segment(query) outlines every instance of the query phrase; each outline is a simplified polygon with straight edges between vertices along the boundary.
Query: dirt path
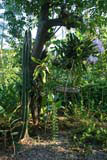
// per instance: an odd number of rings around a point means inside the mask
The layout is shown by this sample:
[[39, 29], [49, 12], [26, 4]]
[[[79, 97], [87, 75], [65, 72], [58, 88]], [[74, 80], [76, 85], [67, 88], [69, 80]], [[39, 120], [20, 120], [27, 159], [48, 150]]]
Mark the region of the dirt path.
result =
[[4, 154], [0, 155], [0, 160], [107, 160], [107, 154], [103, 152], [94, 150], [90, 154], [86, 154], [82, 152], [78, 151], [74, 151], [69, 142], [69, 139], [66, 133], [62, 132], [61, 133], [57, 142], [54, 142], [48, 139], [48, 137], [47, 136], [47, 140], [39, 139], [33, 140], [32, 139], [28, 141], [27, 142], [23, 141], [20, 148], [16, 153], [16, 155], [14, 157], [10, 156], [4, 156]]

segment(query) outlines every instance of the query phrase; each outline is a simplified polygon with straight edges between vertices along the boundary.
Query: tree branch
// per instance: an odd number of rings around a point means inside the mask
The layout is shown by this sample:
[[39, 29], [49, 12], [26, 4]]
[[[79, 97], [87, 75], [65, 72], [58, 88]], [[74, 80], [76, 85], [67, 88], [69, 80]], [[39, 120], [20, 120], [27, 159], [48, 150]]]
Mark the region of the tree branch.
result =
[[75, 15], [68, 15], [68, 16], [64, 21], [64, 18], [61, 18], [51, 19], [47, 21], [49, 29], [50, 28], [56, 26], [66, 26], [67, 28], [67, 24], [70, 28], [74, 28], [78, 27], [79, 22], [83, 22], [81, 17], [79, 17]]
[[50, 5], [48, 0], [46, 0], [43, 4], [43, 6], [41, 7], [39, 23], [37, 32], [36, 39], [34, 44], [32, 56], [34, 56], [36, 58], [40, 59], [43, 49], [44, 45], [48, 39], [47, 40], [48, 34], [49, 36], [48, 29], [50, 29], [51, 27], [58, 26], [66, 26], [68, 29], [73, 28], [78, 28], [76, 27], [80, 26], [80, 22], [82, 22], [82, 18], [79, 17], [75, 15], [71, 14], [67, 15], [69, 16], [53, 19], [49, 19], [49, 9]]
[[[66, 26], [66, 24], [64, 24], [63, 20], [59, 18], [54, 19], [48, 20], [48, 23], [47, 21], [49, 28], [56, 26]], [[73, 24], [73, 26], [74, 26], [74, 25]]]

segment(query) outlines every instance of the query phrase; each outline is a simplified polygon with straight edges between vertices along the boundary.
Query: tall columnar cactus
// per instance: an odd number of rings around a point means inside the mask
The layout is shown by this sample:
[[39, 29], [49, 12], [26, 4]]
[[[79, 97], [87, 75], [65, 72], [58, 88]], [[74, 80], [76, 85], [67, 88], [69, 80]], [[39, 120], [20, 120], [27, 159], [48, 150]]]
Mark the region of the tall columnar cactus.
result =
[[29, 112], [29, 104], [30, 98], [29, 94], [31, 86], [30, 83], [30, 69], [31, 53], [31, 43], [32, 45], [31, 38], [31, 31], [29, 30], [28, 29], [25, 33], [24, 45], [23, 47], [22, 68], [23, 75], [22, 96], [22, 115], [23, 125], [22, 129], [21, 136], [20, 138], [28, 136], [28, 128]]

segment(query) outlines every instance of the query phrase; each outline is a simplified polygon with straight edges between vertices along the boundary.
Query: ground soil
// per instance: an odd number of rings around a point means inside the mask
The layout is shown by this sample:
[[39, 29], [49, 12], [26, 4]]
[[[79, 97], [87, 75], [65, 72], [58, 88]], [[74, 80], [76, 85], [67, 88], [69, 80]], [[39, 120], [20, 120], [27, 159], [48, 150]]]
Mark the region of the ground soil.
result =
[[[38, 134], [33, 134], [33, 138], [24, 139], [17, 144], [15, 148], [12, 146], [11, 146], [4, 150], [2, 147], [1, 145], [0, 147], [0, 160], [107, 160], [107, 152], [104, 151], [97, 147], [85, 149], [84, 148], [83, 146], [81, 147], [77, 145], [73, 144], [73, 143], [70, 136], [72, 131], [69, 129], [64, 129], [63, 131], [63, 127], [62, 127], [59, 132], [58, 136], [57, 141], [53, 141], [51, 138], [50, 131], [42, 129], [40, 133], [39, 131]], [[34, 129], [33, 133], [36, 132]], [[14, 148], [14, 153], [13, 151]]]

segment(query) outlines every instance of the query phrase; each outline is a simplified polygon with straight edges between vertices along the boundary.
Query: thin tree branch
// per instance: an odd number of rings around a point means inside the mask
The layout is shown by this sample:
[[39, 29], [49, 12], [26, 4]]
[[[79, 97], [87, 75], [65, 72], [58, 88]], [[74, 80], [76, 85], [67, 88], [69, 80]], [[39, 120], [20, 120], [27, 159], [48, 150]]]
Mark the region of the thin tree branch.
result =
[[[71, 16], [73, 17], [71, 20], [71, 17], [69, 22], [69, 17], [70, 17], [69, 15], [67, 19], [66, 20], [66, 24], [63, 19], [64, 18], [61, 18], [51, 19], [47, 21], [49, 29], [50, 28], [56, 26], [67, 26], [67, 21], [69, 25], [69, 27], [74, 28], [76, 28], [78, 23], [78, 22], [82, 22], [82, 18], [80, 18], [76, 16]], [[75, 18], [75, 22], [74, 20]]]

